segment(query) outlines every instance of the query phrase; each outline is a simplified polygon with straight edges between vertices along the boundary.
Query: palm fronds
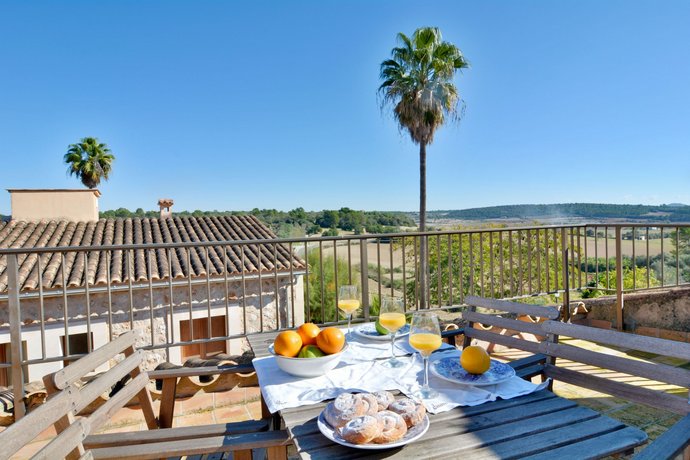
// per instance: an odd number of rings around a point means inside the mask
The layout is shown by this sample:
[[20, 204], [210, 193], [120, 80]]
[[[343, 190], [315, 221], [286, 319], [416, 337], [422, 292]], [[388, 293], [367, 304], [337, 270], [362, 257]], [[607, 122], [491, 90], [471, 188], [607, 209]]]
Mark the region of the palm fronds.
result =
[[105, 143], [99, 143], [98, 139], [91, 137], [82, 138], [79, 143], [69, 145], [67, 153], [64, 156], [64, 161], [68, 166], [67, 173], [76, 176], [87, 187], [91, 189], [96, 188], [100, 183], [101, 179], [107, 180], [112, 170], [112, 164], [115, 158]]

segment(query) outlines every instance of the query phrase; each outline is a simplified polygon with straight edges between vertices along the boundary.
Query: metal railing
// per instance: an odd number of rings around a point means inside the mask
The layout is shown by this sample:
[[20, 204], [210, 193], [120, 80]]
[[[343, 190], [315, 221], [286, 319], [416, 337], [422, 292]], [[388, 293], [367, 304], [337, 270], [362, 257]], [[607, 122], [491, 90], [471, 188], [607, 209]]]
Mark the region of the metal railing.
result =
[[[70, 361], [95, 348], [94, 342], [109, 340], [126, 329], [143, 328], [147, 332], [143, 348], [165, 352], [165, 360], [193, 346], [201, 350], [215, 343], [243, 338], [247, 335], [295, 327], [303, 321], [337, 325], [345, 320], [336, 308], [339, 285], [359, 284], [362, 294], [361, 321], [377, 315], [382, 296], [402, 296], [406, 311], [418, 309], [423, 295], [428, 301], [427, 308], [445, 310], [462, 307], [465, 294], [512, 299], [554, 294], [562, 305], [568, 305], [571, 299], [612, 292], [617, 294], [621, 327], [623, 293], [635, 291], [690, 284], [690, 225], [648, 224], [589, 224], [562, 226], [493, 227], [470, 230], [309, 238], [77, 247], [0, 249], [0, 305], [6, 301], [8, 315], [0, 321], [0, 334], [9, 335], [10, 353], [0, 365], [0, 370], [10, 369], [16, 402], [20, 400], [24, 371], [30, 366]], [[428, 286], [419, 285], [419, 248], [422, 237], [428, 241]], [[70, 337], [78, 330], [86, 342], [81, 350], [73, 350]], [[289, 266], [277, 267], [278, 252], [291, 254]], [[246, 270], [250, 255], [264, 270]], [[229, 275], [231, 260], [243, 269]], [[255, 253], [258, 244], [272, 249], [266, 253]], [[56, 346], [55, 335], [61, 335], [62, 344]], [[211, 317], [219, 317], [222, 321], [213, 323]], [[24, 408], [17, 404], [18, 417]]]

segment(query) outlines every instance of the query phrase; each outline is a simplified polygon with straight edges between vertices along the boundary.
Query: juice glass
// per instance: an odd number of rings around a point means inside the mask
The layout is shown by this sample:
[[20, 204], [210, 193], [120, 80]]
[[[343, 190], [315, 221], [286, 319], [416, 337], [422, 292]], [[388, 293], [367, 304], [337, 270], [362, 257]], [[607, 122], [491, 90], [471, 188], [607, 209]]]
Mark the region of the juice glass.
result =
[[410, 346], [419, 351], [424, 360], [424, 384], [415, 395], [421, 399], [428, 399], [436, 397], [439, 393], [429, 387], [428, 380], [428, 375], [429, 357], [432, 352], [440, 347], [442, 343], [441, 334], [438, 317], [435, 313], [419, 311], [414, 313], [412, 320], [409, 341]]
[[358, 287], [355, 285], [344, 285], [339, 287], [339, 292], [337, 305], [339, 309], [348, 319], [348, 324], [347, 335], [350, 335], [351, 318], [353, 313], [360, 307], [361, 303], [359, 297]]
[[404, 308], [402, 300], [397, 297], [384, 297], [382, 300], [379, 317], [379, 324], [388, 331], [391, 337], [391, 358], [381, 364], [386, 367], [393, 368], [401, 367], [405, 363], [395, 358], [394, 348], [394, 344], [398, 330], [402, 328], [406, 323], [406, 318], [404, 314]]

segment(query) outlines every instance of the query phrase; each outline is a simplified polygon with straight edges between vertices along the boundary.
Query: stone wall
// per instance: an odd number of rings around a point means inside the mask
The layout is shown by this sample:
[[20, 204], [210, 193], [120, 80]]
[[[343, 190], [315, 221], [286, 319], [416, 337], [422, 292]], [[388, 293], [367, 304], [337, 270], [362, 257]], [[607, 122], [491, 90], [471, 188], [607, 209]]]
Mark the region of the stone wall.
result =
[[[654, 328], [675, 331], [686, 332], [690, 331], [690, 288], [684, 287], [624, 294], [624, 326], [626, 330], [633, 331], [639, 328]], [[616, 327], [616, 296], [606, 296], [601, 298], [583, 300], [590, 312], [588, 318], [611, 321]]]

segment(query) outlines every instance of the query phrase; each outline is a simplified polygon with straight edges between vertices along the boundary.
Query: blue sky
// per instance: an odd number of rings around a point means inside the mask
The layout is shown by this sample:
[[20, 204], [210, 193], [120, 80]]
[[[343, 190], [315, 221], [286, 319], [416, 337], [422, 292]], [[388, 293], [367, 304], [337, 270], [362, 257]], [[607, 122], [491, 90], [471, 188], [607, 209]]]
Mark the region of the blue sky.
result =
[[[346, 1], [235, 2], [207, 1], [82, 1], [48, 2], [7, 0], [0, 3], [0, 187], [4, 188], [79, 188], [82, 184], [67, 175], [61, 159], [69, 144], [90, 135], [108, 144], [117, 158], [111, 180], [101, 184], [101, 209], [132, 208], [155, 209], [158, 198], [173, 197], [176, 210], [248, 210], [253, 208], [308, 209], [418, 210], [418, 149], [377, 104], [379, 62], [388, 57], [398, 31], [411, 34], [418, 26], [440, 26], [444, 37], [461, 48], [472, 66], [456, 79], [467, 109], [461, 124], [443, 127], [428, 150], [428, 209], [453, 209], [521, 203], [596, 202], [654, 204], [690, 201], [690, 2], [682, 1]], [[0, 213], [9, 214], [9, 193], [0, 192]]]

